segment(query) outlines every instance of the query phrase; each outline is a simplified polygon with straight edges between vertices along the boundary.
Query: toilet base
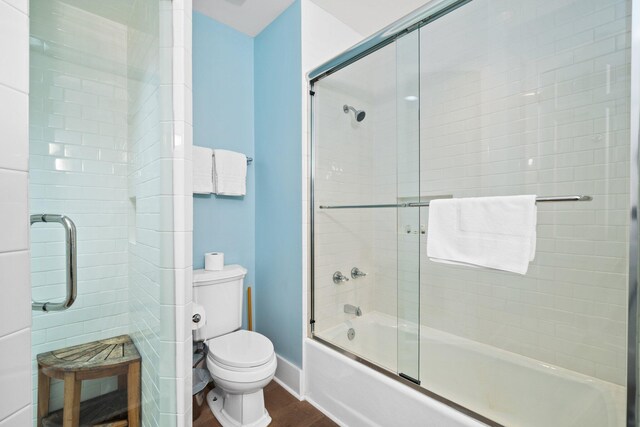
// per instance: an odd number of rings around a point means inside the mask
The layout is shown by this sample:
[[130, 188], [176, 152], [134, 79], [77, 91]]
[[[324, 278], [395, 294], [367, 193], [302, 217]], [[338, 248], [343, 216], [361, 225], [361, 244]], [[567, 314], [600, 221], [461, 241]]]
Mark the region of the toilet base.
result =
[[[211, 410], [214, 416], [223, 427], [265, 427], [269, 425], [272, 420], [264, 406], [263, 390], [248, 394], [232, 395], [227, 394], [226, 398], [229, 399], [225, 409], [225, 393], [218, 386], [208, 393], [206, 397], [207, 403]], [[254, 419], [244, 424], [239, 421], [242, 416], [242, 412]], [[230, 415], [229, 410], [236, 413]]]

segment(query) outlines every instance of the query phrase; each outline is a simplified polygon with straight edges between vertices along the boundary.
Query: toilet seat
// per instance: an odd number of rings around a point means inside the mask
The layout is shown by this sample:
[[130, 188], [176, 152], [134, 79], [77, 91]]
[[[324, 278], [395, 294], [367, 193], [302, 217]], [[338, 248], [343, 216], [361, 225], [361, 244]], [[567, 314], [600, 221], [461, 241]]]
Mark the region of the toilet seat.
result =
[[243, 330], [239, 330], [234, 332], [211, 339], [207, 343], [209, 351], [209, 356], [219, 365], [228, 369], [242, 371], [248, 370], [265, 365], [273, 359], [274, 355], [274, 348], [272, 343], [267, 337], [255, 332]]
[[231, 367], [221, 364], [208, 355], [207, 360], [207, 367], [213, 379], [219, 383], [222, 381], [236, 383], [242, 383], [247, 384], [260, 382], [268, 378], [272, 377], [275, 372], [277, 365], [277, 360], [274, 354], [269, 362], [258, 367], [246, 368], [237, 368]]
[[238, 383], [250, 383], [259, 382], [273, 375], [277, 365], [277, 361], [273, 345], [269, 339], [259, 333], [243, 330], [239, 330], [207, 341], [208, 352], [207, 359], [207, 366], [214, 379]]

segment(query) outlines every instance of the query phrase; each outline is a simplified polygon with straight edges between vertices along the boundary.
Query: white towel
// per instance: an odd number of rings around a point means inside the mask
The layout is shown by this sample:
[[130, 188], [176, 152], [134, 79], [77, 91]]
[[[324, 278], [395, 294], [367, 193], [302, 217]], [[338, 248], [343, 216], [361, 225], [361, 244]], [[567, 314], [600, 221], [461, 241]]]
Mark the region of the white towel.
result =
[[202, 194], [209, 194], [213, 192], [213, 150], [205, 147], [193, 146], [192, 148], [193, 170], [193, 193]]
[[535, 195], [492, 197], [431, 200], [429, 206], [429, 218], [427, 236], [427, 254], [433, 261], [484, 267], [522, 274], [526, 274], [529, 263], [535, 258], [537, 212]]
[[214, 163], [214, 187], [213, 192], [219, 195], [238, 196], [242, 196], [246, 194], [247, 157], [244, 154], [222, 149], [213, 149]]

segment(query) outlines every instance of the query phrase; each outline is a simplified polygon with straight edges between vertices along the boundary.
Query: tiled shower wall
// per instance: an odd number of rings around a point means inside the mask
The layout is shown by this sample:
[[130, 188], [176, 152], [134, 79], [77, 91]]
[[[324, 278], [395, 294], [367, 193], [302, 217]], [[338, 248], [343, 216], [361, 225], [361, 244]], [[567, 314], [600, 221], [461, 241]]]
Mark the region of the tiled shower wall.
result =
[[[158, 374], [151, 378], [151, 387], [161, 388], [162, 403], [145, 407], [145, 425], [187, 425], [190, 421], [190, 379], [187, 356], [190, 352], [189, 313], [190, 293], [190, 255], [185, 248], [190, 248], [190, 168], [184, 159], [190, 147], [190, 135], [184, 122], [190, 121], [189, 98], [184, 96], [189, 79], [190, 43], [190, 1], [135, 2], [135, 10], [94, 2], [98, 15], [74, 8], [72, 4], [87, 5], [72, 0], [64, 2], [31, 2], [34, 17], [41, 19], [43, 35], [57, 35], [50, 40], [32, 37], [34, 99], [33, 103], [33, 194], [32, 208], [58, 208], [75, 219], [82, 242], [79, 273], [82, 285], [76, 304], [65, 319], [78, 338], [65, 340], [62, 319], [51, 316], [33, 336], [39, 341], [54, 337], [58, 346], [129, 331], [127, 296], [127, 257], [120, 259], [132, 242], [148, 243], [147, 254], [155, 251], [170, 268], [147, 271], [150, 282], [137, 282], [145, 303], [156, 303], [159, 312], [154, 319], [142, 318], [157, 327], [160, 319], [166, 320], [159, 329], [160, 361], [147, 356]], [[31, 334], [28, 203], [27, 199], [28, 165], [29, 22], [27, 1], [0, 1], [0, 45], [5, 66], [0, 67], [1, 128], [5, 137], [0, 144], [0, 170], [1, 218], [7, 229], [0, 244], [0, 269], [3, 273], [3, 308], [0, 313], [0, 353], [2, 357], [2, 382], [5, 393], [0, 404], [0, 426], [31, 424], [31, 368], [29, 361]], [[167, 149], [161, 154], [168, 159], [155, 177], [163, 177], [164, 203], [142, 206], [144, 225], [136, 234], [136, 206], [132, 204], [127, 190], [128, 156], [135, 153], [125, 142], [130, 135], [147, 148], [157, 126], [149, 121], [155, 119], [150, 102], [137, 102], [148, 94], [137, 84], [147, 76], [138, 69], [127, 69], [127, 48], [138, 49], [137, 53], [156, 55], [158, 34], [143, 34], [146, 28], [126, 29], [127, 19], [140, 13], [152, 19], [155, 2], [156, 31], [159, 5], [165, 12], [163, 66], [172, 64], [174, 55], [180, 57], [180, 66], [163, 74], [164, 96], [156, 97], [169, 107], [163, 110], [163, 120], [171, 124], [161, 141]], [[43, 225], [33, 236], [43, 247], [37, 249], [35, 267], [42, 276], [61, 287], [58, 268], [61, 230]], [[112, 388], [110, 383], [83, 383], [83, 397]], [[182, 93], [178, 113], [183, 127], [173, 126], [173, 89]], [[80, 21], [64, 22], [74, 30], [63, 34], [54, 23], [56, 19], [64, 21], [72, 18]], [[179, 19], [181, 31], [175, 41], [171, 36], [174, 13]], [[178, 187], [172, 178], [172, 168], [178, 168], [182, 188], [174, 198]], [[150, 165], [156, 152], [148, 150], [137, 153]], [[34, 291], [35, 298], [52, 295], [47, 288]], [[42, 59], [44, 53], [58, 59], [49, 66]], [[148, 284], [156, 287], [159, 298], [151, 299]], [[127, 124], [127, 116], [131, 107], [138, 113]], [[137, 181], [147, 191], [156, 183]], [[168, 231], [151, 237], [150, 228]], [[154, 62], [148, 58], [137, 58], [142, 65]], [[48, 181], [52, 191], [37, 188]], [[89, 219], [102, 222], [88, 229]], [[116, 259], [124, 263], [119, 266], [108, 263]], [[134, 325], [133, 335], [145, 325]], [[87, 199], [84, 206], [78, 201], [81, 196]], [[161, 301], [169, 310], [163, 310], [157, 303]], [[126, 92], [129, 88], [134, 95], [128, 99]], [[33, 353], [45, 350], [40, 344]], [[149, 400], [148, 386], [143, 399]], [[78, 184], [80, 189], [63, 187]], [[82, 180], [76, 174], [87, 173]], [[89, 316], [84, 323], [81, 314]]]
[[[162, 356], [160, 374], [161, 397], [160, 408], [161, 425], [189, 426], [192, 419], [192, 378], [191, 369], [192, 343], [191, 321], [192, 315], [193, 223], [192, 147], [193, 143], [192, 50], [192, 0], [160, 0], [161, 13], [166, 10], [164, 22], [171, 16], [172, 36], [170, 42], [161, 24], [161, 58], [170, 56], [172, 60], [171, 74], [162, 79], [161, 91], [172, 91], [171, 114], [164, 115], [163, 124], [171, 127], [172, 210], [172, 233], [162, 233], [172, 240], [171, 250], [173, 282], [162, 282], [161, 315], [161, 342]], [[167, 69], [162, 64], [162, 71]]]
[[[128, 102], [129, 116], [128, 125], [129, 153], [127, 207], [129, 220], [127, 233], [129, 288], [128, 310], [130, 318], [130, 334], [142, 357], [141, 383], [142, 395], [142, 424], [151, 426], [159, 425], [159, 412], [160, 388], [159, 384], [160, 350], [160, 286], [163, 276], [158, 273], [162, 257], [158, 230], [163, 225], [162, 198], [161, 160], [162, 144], [160, 121], [161, 110], [159, 89], [159, 51], [158, 40], [159, 12], [157, 2], [137, 2], [132, 11], [136, 26], [128, 29]], [[171, 218], [171, 214], [165, 208], [164, 217]], [[163, 168], [170, 173], [171, 168]], [[170, 189], [165, 181], [165, 188]]]
[[[421, 195], [452, 194], [456, 197], [522, 194], [555, 195], [586, 194], [594, 196], [593, 202], [538, 204], [537, 256], [526, 276], [431, 263], [422, 250], [421, 281], [421, 320], [423, 324], [622, 385], [626, 377], [626, 332], [629, 146], [630, 2], [625, 0], [528, 2], [476, 1], [421, 29]], [[423, 209], [421, 222], [426, 224], [428, 209]]]
[[[34, 347], [34, 355], [46, 350], [129, 332], [142, 356], [142, 413], [144, 425], [161, 425], [190, 419], [188, 360], [190, 337], [186, 304], [190, 301], [190, 241], [190, 220], [190, 171], [184, 159], [190, 137], [185, 121], [187, 100], [182, 95], [182, 125], [174, 123], [174, 89], [185, 86], [188, 71], [186, 45], [192, 27], [183, 24], [187, 2], [155, 1], [135, 1], [128, 10], [95, 4], [96, 14], [76, 8], [66, 2], [33, 2], [35, 30], [43, 33], [32, 39], [32, 84], [35, 89], [32, 104], [32, 181], [33, 209], [47, 211], [57, 209], [73, 218], [78, 226], [79, 254], [79, 297], [70, 311], [36, 317], [35, 323], [47, 330], [33, 336], [44, 341]], [[62, 231], [45, 225], [33, 237], [35, 247], [42, 243], [35, 253], [34, 278], [57, 284], [64, 278]], [[113, 389], [114, 381], [84, 382], [83, 399]], [[53, 384], [53, 407], [60, 406], [61, 385]], [[174, 13], [182, 20], [180, 37], [173, 38]], [[34, 298], [50, 298], [49, 288], [42, 287]]]
[[[310, 289], [309, 278], [309, 254], [310, 218], [309, 205], [310, 201], [309, 150], [310, 131], [309, 112], [310, 100], [306, 75], [312, 69], [333, 57], [341, 51], [361, 40], [362, 36], [329, 13], [315, 4], [312, 0], [301, 0], [301, 30], [302, 87], [301, 93], [303, 101], [302, 124], [302, 194], [302, 213], [303, 217], [302, 226], [302, 296], [303, 312], [302, 318], [304, 323], [303, 336], [307, 338], [309, 330]], [[333, 310], [340, 310], [339, 305], [333, 304]], [[336, 267], [343, 268], [343, 263], [338, 262]], [[335, 99], [339, 106], [341, 99]], [[350, 299], [350, 295], [346, 295], [345, 300]], [[371, 284], [373, 280], [367, 280]]]
[[192, 210], [191, 158], [191, 38], [191, 1], [160, 0], [135, 3], [132, 14], [137, 25], [129, 30], [129, 111], [130, 165], [128, 190], [130, 218], [129, 246], [130, 252], [129, 264], [131, 333], [142, 356], [143, 425], [190, 425], [191, 417], [191, 329], [191, 256]]
[[[319, 147], [316, 153], [315, 205], [337, 205], [367, 203], [371, 199], [373, 187], [372, 164], [372, 151], [369, 147], [373, 130], [372, 121], [356, 122], [352, 112], [346, 114], [342, 111], [344, 103], [369, 112], [370, 99], [365, 96], [366, 90], [362, 90], [358, 93], [345, 93], [344, 87], [354, 75], [348, 74], [327, 82], [318, 89], [315, 104], [318, 109], [315, 122], [318, 138], [332, 142]], [[350, 277], [351, 268], [356, 267], [365, 272], [371, 272], [372, 267], [373, 226], [371, 212], [362, 213], [345, 210], [316, 210], [314, 242], [316, 250], [315, 263], [315, 308], [316, 330], [321, 331], [343, 322], [354, 315], [344, 313], [343, 306], [347, 304], [358, 306], [365, 312], [371, 311], [373, 300], [372, 275], [355, 280]], [[332, 275], [338, 270], [350, 280], [339, 284], [333, 282]]]
[[[322, 213], [316, 217], [316, 322], [330, 315], [333, 321], [316, 323], [317, 331], [350, 318], [340, 314], [342, 304], [361, 297], [326, 282], [333, 270], [361, 252], [372, 258], [368, 290], [375, 295], [371, 309], [407, 319], [420, 319], [422, 324], [619, 384], [624, 384], [626, 361], [627, 236], [629, 137], [629, 1], [609, 0], [600, 2], [472, 2], [420, 29], [420, 90], [410, 90], [393, 77], [393, 67], [412, 67], [395, 54], [370, 66], [366, 73], [348, 72], [358, 67], [358, 62], [319, 82], [319, 88], [345, 76], [324, 108], [336, 109], [350, 96], [355, 104], [367, 99], [367, 117], [359, 135], [370, 143], [359, 143], [360, 152], [353, 154], [346, 145], [359, 137], [340, 127], [338, 114], [330, 120], [319, 110], [316, 137], [336, 157], [316, 171], [316, 203], [397, 203], [421, 196], [451, 195], [457, 197], [521, 194], [555, 195], [588, 194], [594, 196], [593, 202], [538, 204], [538, 252], [527, 276], [435, 264], [426, 258], [426, 237], [418, 230], [428, 222], [428, 208], [421, 208], [420, 217], [404, 208], [398, 217], [392, 211]], [[420, 98], [419, 141], [410, 149], [406, 142], [417, 138], [418, 129], [393, 120], [404, 103], [416, 102]], [[347, 230], [355, 225], [374, 234], [373, 250], [353, 246], [368, 240]], [[416, 258], [420, 252], [420, 305], [417, 304]], [[336, 176], [333, 188], [321, 182], [329, 172]], [[317, 231], [333, 230], [334, 235], [318, 236]], [[362, 191], [373, 178], [374, 191]], [[389, 78], [372, 81], [378, 71]], [[372, 175], [361, 173], [359, 168], [372, 168]], [[354, 155], [362, 160], [361, 164], [351, 162]]]
[[30, 360], [31, 322], [29, 260], [29, 231], [27, 189], [28, 185], [28, 48], [29, 22], [27, 1], [0, 0], [0, 84], [0, 169], [0, 222], [4, 225], [0, 242], [0, 288], [3, 296], [0, 302], [0, 378], [2, 394], [0, 401], [0, 427], [26, 426], [31, 422], [31, 385]]
[[[33, 397], [36, 401], [37, 372], [35, 358], [39, 353], [128, 332], [127, 227], [127, 33], [125, 25], [59, 1], [31, 1], [30, 185], [30, 213], [57, 213], [69, 216], [76, 223], [78, 236], [78, 297], [72, 308], [65, 312], [33, 313]], [[40, 301], [58, 300], [64, 295], [65, 269], [64, 232], [59, 224], [34, 224], [31, 233], [31, 270], [33, 299]], [[115, 388], [113, 379], [83, 383], [83, 400]], [[51, 408], [62, 407], [62, 382], [52, 382]]]
[[[315, 126], [317, 139], [315, 187], [316, 205], [394, 204], [400, 201], [416, 201], [418, 172], [417, 88], [417, 48], [412, 52], [413, 68], [408, 72], [402, 61], [406, 46], [399, 53], [395, 45], [390, 45], [318, 83], [315, 104], [317, 109]], [[417, 257], [401, 256], [403, 262], [398, 269], [398, 253], [417, 254], [419, 234], [417, 211], [400, 212], [394, 209], [316, 210], [315, 245], [316, 249], [315, 272], [316, 332], [354, 317], [343, 313], [343, 305], [347, 303], [361, 306], [364, 313], [379, 311], [408, 320], [417, 312]], [[346, 276], [355, 265], [368, 276], [335, 286], [330, 279], [334, 271], [341, 270]], [[366, 118], [359, 123], [341, 111], [345, 103], [366, 111]], [[411, 120], [398, 120], [398, 108], [405, 108], [403, 117], [411, 116]], [[408, 102], [403, 98], [409, 95], [415, 95]], [[405, 303], [398, 304], [399, 294]], [[403, 162], [398, 169], [399, 158]]]

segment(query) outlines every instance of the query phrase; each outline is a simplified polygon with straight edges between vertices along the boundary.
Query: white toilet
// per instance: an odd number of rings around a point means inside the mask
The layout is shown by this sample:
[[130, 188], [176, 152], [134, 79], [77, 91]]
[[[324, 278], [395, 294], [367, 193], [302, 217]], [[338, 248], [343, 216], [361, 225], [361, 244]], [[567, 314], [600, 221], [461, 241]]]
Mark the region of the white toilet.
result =
[[207, 367], [215, 383], [215, 388], [207, 396], [207, 402], [217, 420], [225, 427], [265, 427], [272, 421], [264, 405], [263, 387], [271, 381], [275, 374], [277, 363], [273, 345], [269, 339], [258, 333], [240, 329], [242, 322], [243, 283], [247, 270], [240, 265], [227, 265], [220, 271], [194, 270], [193, 275], [193, 297], [195, 302], [203, 307], [206, 315], [206, 324], [195, 331], [195, 340], [204, 340], [208, 348]]

